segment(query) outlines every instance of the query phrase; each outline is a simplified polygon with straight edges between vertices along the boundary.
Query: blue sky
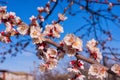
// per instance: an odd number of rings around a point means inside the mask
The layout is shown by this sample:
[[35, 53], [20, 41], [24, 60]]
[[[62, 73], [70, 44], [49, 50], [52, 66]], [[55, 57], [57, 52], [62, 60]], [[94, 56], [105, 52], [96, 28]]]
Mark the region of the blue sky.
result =
[[[35, 15], [36, 16], [38, 12], [37, 11], [37, 7], [39, 6], [43, 6], [45, 4], [47, 0], [40, 0], [42, 1], [38, 0], [7, 0], [8, 4], [7, 5], [7, 11], [10, 12], [10, 11], [15, 12], [17, 16], [20, 16], [23, 21], [29, 24], [30, 23], [29, 18], [30, 17], [33, 15]], [[40, 61], [34, 53], [28, 52], [24, 52], [23, 50], [22, 54], [18, 53], [17, 57], [12, 57], [9, 55], [7, 55], [7, 58], [4, 63], [0, 63], [0, 69], [5, 69], [13, 71], [23, 71], [28, 72], [32, 69], [33, 71], [33, 63], [35, 60], [38, 65], [40, 62]], [[85, 23], [85, 21], [81, 19], [84, 16], [88, 16], [85, 14], [80, 14], [78, 15], [77, 15], [73, 17], [71, 16], [66, 16], [68, 17], [68, 21], [67, 19], [64, 23], [60, 23], [64, 26], [64, 34], [61, 35], [64, 36], [65, 34], [73, 32]], [[55, 10], [56, 10], [51, 16], [49, 19], [50, 20], [55, 20], [58, 14], [56, 14], [63, 11], [63, 9], [61, 7], [62, 4], [66, 4], [64, 6], [68, 4], [65, 3], [60, 3]], [[116, 39], [120, 40], [120, 36], [118, 35], [120, 30], [111, 23], [109, 23], [109, 25], [111, 28], [112, 33], [114, 34], [112, 35], [119, 38]], [[119, 41], [115, 42], [114, 41], [108, 45], [115, 46], [116, 46], [120, 48], [120, 46], [117, 45], [120, 45]], [[116, 11], [118, 13], [120, 10], [120, 8], [116, 8], [118, 9], [113, 11]], [[80, 32], [78, 32], [80, 33], [76, 35], [78, 35], [84, 32], [84, 31]], [[78, 6], [74, 7], [79, 9], [79, 7]], [[46, 21], [49, 23], [50, 23], [50, 21]], [[93, 36], [89, 38], [90, 40]], [[32, 49], [31, 47], [30, 49]]]

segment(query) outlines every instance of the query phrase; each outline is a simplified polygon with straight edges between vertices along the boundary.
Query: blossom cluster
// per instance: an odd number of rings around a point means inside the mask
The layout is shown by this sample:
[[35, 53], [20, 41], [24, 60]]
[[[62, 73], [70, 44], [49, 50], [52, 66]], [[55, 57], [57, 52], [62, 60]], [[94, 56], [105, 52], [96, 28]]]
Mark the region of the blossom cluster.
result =
[[65, 32], [63, 31], [63, 27], [58, 23], [54, 23], [52, 24], [44, 26], [46, 27], [44, 33], [45, 36], [47, 36], [55, 38], [59, 38], [60, 37], [60, 33], [61, 33]]
[[70, 56], [76, 56], [74, 55], [78, 52], [81, 52], [82, 50], [82, 40], [73, 34], [68, 34], [64, 37], [63, 41], [61, 41], [60, 45], [62, 46], [65, 51], [65, 53], [66, 53]]
[[58, 53], [56, 49], [50, 48], [49, 48], [45, 51], [47, 52], [43, 51], [43, 52], [45, 56], [44, 61], [45, 59], [45, 63], [40, 65], [40, 70], [42, 71], [46, 71], [46, 70], [55, 68], [58, 62], [57, 57]]
[[[37, 9], [40, 14], [43, 14], [41, 13], [46, 12], [48, 15], [50, 11], [50, 5], [52, 2], [56, 2], [58, 0], [51, 0], [49, 1], [48, 2], [45, 7], [38, 7]], [[43, 21], [44, 21], [43, 17], [41, 16], [39, 16], [40, 20]]]
[[89, 69], [88, 74], [92, 76], [96, 76], [94, 77], [99, 78], [102, 80], [107, 77], [107, 69], [103, 67], [101, 67], [101, 66], [96, 64], [92, 64]]
[[[8, 43], [12, 40], [10, 40], [10, 36], [18, 35], [19, 34], [23, 35], [30, 34], [31, 38], [32, 38], [34, 43], [36, 44], [38, 43], [42, 43], [43, 40], [44, 42], [44, 38], [46, 35], [52, 37], [58, 38], [60, 37], [60, 33], [64, 32], [63, 31], [63, 30], [62, 26], [58, 23], [54, 22], [54, 23], [50, 25], [46, 25], [46, 28], [44, 32], [42, 34], [42, 29], [39, 24], [38, 21], [39, 19], [42, 22], [44, 22], [44, 17], [42, 15], [43, 12], [49, 12], [50, 10], [50, 3], [52, 2], [56, 2], [56, 0], [52, 0], [46, 4], [45, 8], [41, 7], [39, 7], [37, 8], [39, 13], [39, 15], [37, 17], [33, 16], [30, 17], [31, 22], [30, 26], [23, 22], [20, 18], [21, 17], [15, 16], [17, 15], [13, 12], [7, 12], [6, 8], [8, 7], [4, 6], [0, 6], [0, 23], [4, 23], [5, 27], [6, 27], [5, 30], [0, 32], [0, 40], [3, 42]], [[59, 16], [60, 21], [64, 21], [66, 18], [65, 16], [60, 13], [59, 12], [58, 18]], [[18, 26], [17, 27], [17, 28], [14, 27]]]
[[68, 69], [69, 72], [73, 73], [74, 77], [70, 79], [67, 80], [84, 80], [85, 76], [81, 74], [80, 69], [84, 69], [84, 63], [82, 61], [78, 60], [72, 60], [70, 63], [71, 67], [69, 68]]
[[[8, 7], [5, 6], [0, 6], [0, 23], [4, 23], [5, 27], [6, 27], [5, 30], [0, 32], [0, 40], [6, 43], [7, 43], [11, 42], [10, 37], [11, 36], [17, 35], [20, 34], [24, 35], [28, 33], [28, 30], [29, 26], [23, 22], [22, 21], [18, 16], [15, 16], [17, 15], [13, 12], [7, 12], [6, 8]], [[16, 29], [15, 26], [18, 26]]]
[[[44, 71], [48, 69], [54, 69], [52, 68], [56, 67], [57, 63], [61, 56], [61, 54], [63, 58], [65, 54], [66, 53], [71, 56], [74, 56], [77, 52], [82, 51], [82, 40], [74, 35], [72, 34], [68, 34], [64, 37], [63, 41], [60, 42], [60, 46], [62, 47], [61, 51], [60, 49], [57, 49], [57, 50], [46, 46], [49, 46], [43, 42], [44, 43], [41, 43], [38, 45], [40, 50], [42, 50], [42, 52], [44, 55], [44, 57], [43, 57], [45, 61], [45, 64], [42, 64], [40, 68], [41, 69], [45, 69], [41, 71]], [[76, 59], [74, 62], [74, 60], [70, 62], [71, 64], [72, 66], [73, 64], [72, 68], [68, 68], [69, 71], [71, 71], [75, 72], [73, 71], [77, 72], [77, 70], [80, 75], [83, 75], [81, 74], [80, 73], [80, 72], [78, 68], [84, 69], [83, 64], [84, 63], [79, 60], [77, 61]], [[76, 60], [77, 62], [77, 66], [75, 66], [76, 64]], [[42, 67], [47, 67], [45, 68]]]
[[[59, 52], [60, 54], [60, 51], [58, 51], [55, 49], [48, 47], [48, 45], [44, 42], [46, 38], [52, 37], [54, 38], [58, 38], [60, 37], [60, 33], [64, 32], [63, 31], [63, 27], [58, 23], [54, 21], [53, 23], [49, 25], [47, 24], [45, 28], [45, 30], [43, 30], [39, 24], [38, 20], [41, 20], [39, 21], [44, 22], [44, 19], [42, 15], [41, 17], [42, 12], [46, 12], [49, 13], [50, 7], [50, 3], [52, 2], [56, 2], [56, 0], [52, 0], [46, 4], [45, 8], [41, 7], [39, 7], [37, 8], [39, 13], [40, 14], [36, 17], [33, 15], [29, 18], [31, 22], [31, 23], [32, 24], [28, 25], [21, 20], [14, 12], [7, 12], [6, 8], [8, 7], [4, 6], [0, 6], [0, 23], [6, 24], [5, 25], [5, 30], [0, 32], [0, 41], [7, 43], [11, 41], [10, 38], [11, 36], [18, 35], [30, 35], [30, 36], [32, 39], [34, 44], [39, 46], [38, 47], [38, 49], [45, 55], [41, 58], [44, 58], [45, 63], [41, 65], [40, 64], [40, 68], [43, 72], [44, 71], [48, 69], [54, 69], [52, 68], [56, 67], [58, 61], [58, 57], [57, 56]], [[58, 14], [59, 21], [63, 21], [67, 18], [65, 16], [60, 13], [59, 12], [59, 16]]]
[[86, 45], [87, 48], [90, 54], [90, 57], [94, 58], [96, 61], [100, 62], [101, 59], [102, 61], [102, 55], [99, 49], [98, 47], [97, 49], [97, 44], [99, 43], [95, 40], [93, 39], [89, 41], [88, 41]]

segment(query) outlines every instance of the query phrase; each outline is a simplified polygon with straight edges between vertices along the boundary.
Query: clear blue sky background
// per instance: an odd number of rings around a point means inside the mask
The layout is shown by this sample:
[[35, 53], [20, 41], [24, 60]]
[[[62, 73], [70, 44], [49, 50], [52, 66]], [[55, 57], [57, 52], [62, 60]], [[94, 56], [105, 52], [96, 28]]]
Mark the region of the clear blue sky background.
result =
[[[8, 9], [7, 7], [8, 12], [13, 11], [11, 12], [16, 12], [16, 15], [21, 17], [21, 19], [25, 22], [29, 24], [30, 23], [29, 18], [30, 17], [32, 16], [30, 15], [34, 15], [36, 16], [38, 12], [37, 11], [37, 7], [39, 6], [43, 6], [46, 2], [48, 0], [7, 0], [8, 4], [7, 5]], [[4, 69], [14, 71], [21, 71], [30, 72], [28, 71], [33, 70], [33, 63], [35, 60], [38, 65], [40, 62], [40, 60], [36, 57], [34, 53], [26, 52], [22, 52], [22, 54], [18, 54], [17, 57], [11, 57], [9, 54], [8, 56], [4, 63], [0, 63], [0, 69]], [[63, 23], [62, 24], [64, 27], [64, 31], [65, 33], [61, 35], [63, 36], [67, 33], [69, 33], [73, 32], [85, 23], [85, 21], [81, 20], [81, 17], [86, 16], [88, 15], [85, 14], [80, 14], [73, 17], [71, 16], [68, 16], [68, 20], [67, 20]], [[111, 28], [111, 32], [112, 30], [113, 36], [114, 36], [119, 40], [120, 40], [120, 34], [119, 36], [120, 30], [111, 23], [109, 23], [109, 24]], [[62, 12], [63, 10], [61, 6], [62, 4], [67, 5], [66, 3], [62, 3], [58, 5], [56, 9], [56, 13], [55, 11], [53, 15], [52, 13], [52, 16], [48, 19], [51, 20], [55, 20], [57, 18], [57, 14], [58, 12]], [[108, 45], [110, 45], [115, 46], [120, 48], [120, 42], [118, 41], [115, 41]], [[113, 10], [119, 13], [120, 12], [120, 8], [118, 6], [117, 10]], [[74, 7], [79, 9], [79, 7], [78, 6]], [[78, 35], [82, 33], [83, 32], [78, 32], [80, 33], [76, 35]], [[49, 23], [50, 23], [50, 21], [46, 21]], [[90, 40], [93, 36], [89, 38]], [[30, 49], [32, 49], [31, 47]]]

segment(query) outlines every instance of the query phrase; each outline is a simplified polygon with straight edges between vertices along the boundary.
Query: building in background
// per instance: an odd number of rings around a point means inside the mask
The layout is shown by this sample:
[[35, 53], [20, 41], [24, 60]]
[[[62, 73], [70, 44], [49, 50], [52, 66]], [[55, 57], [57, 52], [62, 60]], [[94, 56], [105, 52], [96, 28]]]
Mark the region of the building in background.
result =
[[28, 73], [22, 72], [14, 72], [6, 70], [0, 70], [0, 80], [34, 80], [34, 79], [33, 75]]

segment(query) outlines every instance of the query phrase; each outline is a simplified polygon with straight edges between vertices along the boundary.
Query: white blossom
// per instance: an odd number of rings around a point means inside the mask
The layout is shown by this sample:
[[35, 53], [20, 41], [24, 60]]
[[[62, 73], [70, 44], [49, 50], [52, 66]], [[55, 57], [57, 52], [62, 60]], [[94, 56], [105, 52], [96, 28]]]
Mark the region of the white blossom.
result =
[[72, 48], [69, 46], [64, 45], [63, 49], [65, 50], [65, 54], [66, 52], [68, 56], [75, 56], [75, 55], [77, 51], [77, 50]]
[[6, 27], [5, 32], [11, 32], [13, 28], [12, 29], [12, 24], [10, 22], [6, 22], [5, 25]]
[[6, 6], [0, 6], [0, 25], [2, 23], [2, 19], [5, 15], [6, 10]]
[[45, 37], [42, 33], [40, 34], [39, 34], [37, 38], [33, 38], [33, 42], [34, 44], [43, 43], [41, 42], [45, 41]]
[[87, 48], [96, 47], [97, 43], [98, 42], [94, 39], [93, 39], [89, 41], [88, 41], [86, 45]]
[[43, 33], [44, 34], [47, 36], [51, 37], [58, 38], [60, 37], [60, 33], [64, 32], [63, 31], [63, 28], [58, 24], [49, 24], [51, 25], [47, 25], [46, 24], [45, 29]]
[[30, 36], [33, 38], [38, 38], [38, 37], [41, 33], [42, 32], [42, 28], [38, 27], [40, 26], [36, 26], [32, 25], [34, 26], [30, 26]]
[[42, 7], [37, 7], [37, 9], [39, 12], [43, 12], [44, 10], [44, 8]]
[[19, 24], [21, 21], [20, 17], [16, 17], [15, 20], [16, 24]]
[[17, 30], [20, 34], [24, 35], [27, 34], [29, 27], [28, 25], [22, 22], [22, 23], [18, 25]]
[[103, 79], [107, 77], [107, 69], [96, 64], [92, 64], [94, 65], [91, 65], [89, 69], [88, 74], [96, 77], [97, 78]]
[[80, 75], [75, 79], [78, 80], [84, 80], [85, 76], [84, 75]]
[[76, 37], [75, 40], [75, 42], [73, 42], [72, 47], [72, 48], [79, 49], [77, 50], [82, 51], [82, 40], [80, 38]]
[[90, 66], [88, 73], [89, 74], [94, 76], [99, 75], [99, 66], [95, 64], [94, 64]]
[[77, 67], [81, 68], [79, 69], [84, 69], [84, 63], [82, 61], [78, 60], [73, 60], [69, 62], [71, 63], [70, 64], [75, 67], [77, 63]]
[[58, 16], [61, 21], [63, 21], [67, 19], [68, 18], [63, 15], [64, 14], [59, 13]]
[[63, 33], [64, 32], [63, 28], [60, 24], [56, 23], [58, 24], [54, 24], [55, 28], [55, 32], [56, 31], [59, 33]]
[[46, 7], [44, 8], [47, 13], [49, 14], [50, 10], [50, 8], [48, 7]]
[[6, 11], [7, 6], [0, 6], [0, 12]]
[[47, 62], [48, 66], [48, 70], [49, 68], [50, 70], [56, 67], [58, 63], [59, 62], [55, 59], [49, 59]]
[[67, 46], [71, 46], [74, 41], [75, 43], [75, 36], [72, 34], [68, 34], [63, 38], [65, 39], [63, 39], [65, 43]]
[[36, 20], [36, 17], [33, 15], [29, 18], [31, 21]]
[[102, 61], [102, 53], [101, 53], [99, 48], [97, 48], [97, 46], [98, 42], [96, 40], [92, 39], [93, 40], [88, 41], [86, 45], [87, 48], [89, 52], [91, 57], [92, 57], [99, 62], [100, 62], [101, 59]]
[[7, 43], [11, 42], [10, 38], [5, 36], [3, 36], [4, 32], [2, 33], [0, 33], [0, 41], [3, 42]]
[[57, 50], [52, 48], [48, 48], [47, 50], [47, 54], [46, 52], [47, 56], [52, 57], [57, 57]]
[[63, 40], [64, 44], [64, 46], [63, 47], [66, 52], [69, 56], [74, 56], [75, 55], [77, 51], [82, 51], [82, 40], [74, 35], [72, 34], [67, 34], [64, 38]]
[[58, 0], [53, 0], [51, 1], [56, 2]]
[[77, 73], [81, 73], [79, 72], [81, 71], [76, 68], [68, 68], [66, 69], [70, 72]]
[[9, 17], [11, 18], [15, 18], [16, 16], [15, 12], [9, 12]]
[[120, 65], [118, 64], [114, 64], [111, 68], [112, 71], [117, 74], [120, 74]]
[[47, 70], [48, 66], [47, 64], [41, 64], [40, 67], [40, 71], [45, 72]]
[[41, 22], [44, 22], [44, 18], [45, 17], [41, 16], [39, 18]]

